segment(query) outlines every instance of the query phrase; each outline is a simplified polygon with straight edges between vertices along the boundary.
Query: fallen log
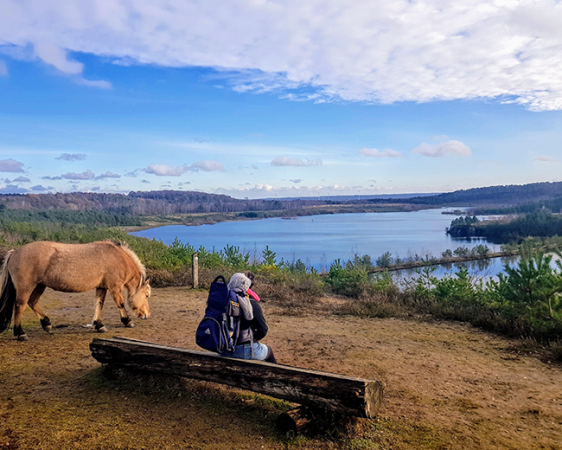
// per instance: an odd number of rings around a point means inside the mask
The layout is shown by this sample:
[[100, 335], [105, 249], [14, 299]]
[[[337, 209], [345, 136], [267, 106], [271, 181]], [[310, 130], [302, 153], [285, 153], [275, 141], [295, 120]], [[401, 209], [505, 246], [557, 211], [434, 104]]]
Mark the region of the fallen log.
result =
[[149, 372], [161, 373], [223, 384], [263, 394], [316, 408], [324, 408], [356, 417], [375, 417], [381, 405], [383, 396], [383, 388], [380, 382], [259, 361], [226, 358], [212, 353], [162, 345], [131, 339], [115, 337], [111, 339], [94, 339], [90, 345], [92, 356], [101, 363]]

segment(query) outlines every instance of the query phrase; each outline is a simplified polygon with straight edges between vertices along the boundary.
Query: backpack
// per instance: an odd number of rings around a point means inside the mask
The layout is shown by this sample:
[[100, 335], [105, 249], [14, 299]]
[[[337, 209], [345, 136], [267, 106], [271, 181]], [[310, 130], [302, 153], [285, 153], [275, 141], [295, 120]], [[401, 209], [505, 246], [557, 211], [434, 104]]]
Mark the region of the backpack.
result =
[[211, 284], [209, 292], [205, 314], [196, 331], [196, 344], [202, 348], [210, 351], [219, 353], [232, 352], [236, 345], [240, 331], [240, 326], [241, 310], [236, 293], [228, 289], [225, 279], [222, 275], [218, 275]]

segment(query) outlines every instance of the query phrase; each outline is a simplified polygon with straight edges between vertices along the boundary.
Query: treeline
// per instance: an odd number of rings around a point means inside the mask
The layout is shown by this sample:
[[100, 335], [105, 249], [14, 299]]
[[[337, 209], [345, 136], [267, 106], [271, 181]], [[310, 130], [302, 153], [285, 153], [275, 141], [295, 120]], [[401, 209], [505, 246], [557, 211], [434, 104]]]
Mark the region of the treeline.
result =
[[531, 213], [520, 216], [508, 222], [497, 221], [471, 222], [472, 218], [456, 219], [451, 222], [451, 226], [445, 232], [455, 237], [485, 237], [490, 240], [496, 242], [509, 242], [511, 241], [520, 242], [524, 239], [531, 236], [538, 237], [543, 237], [562, 236], [562, 216], [552, 214], [549, 210], [542, 208]]
[[139, 226], [142, 224], [140, 218], [124, 214], [99, 211], [61, 210], [45, 210], [5, 209], [0, 209], [0, 229], [4, 229], [14, 223], [29, 223], [42, 222], [68, 224], [86, 224], [96, 226], [106, 226], [110, 227], [119, 226]]
[[479, 215], [498, 215], [521, 214], [531, 213], [538, 209], [546, 208], [555, 213], [562, 213], [562, 196], [557, 198], [539, 200], [518, 205], [499, 207], [480, 207], [472, 209], [472, 214]]
[[98, 211], [139, 216], [185, 214], [206, 213], [219, 213], [276, 210], [297, 210], [307, 206], [330, 205], [334, 202], [319, 200], [240, 200], [229, 196], [188, 191], [152, 191], [150, 192], [132, 192], [128, 194], [81, 193], [27, 194], [0, 195], [0, 210], [65, 210]]
[[537, 202], [557, 198], [562, 198], [562, 182], [547, 182], [543, 183], [536, 183], [524, 185], [515, 185], [495, 186], [454, 191], [450, 193], [446, 193], [428, 197], [416, 197], [408, 199], [408, 203], [437, 206], [444, 205], [455, 205], [468, 206], [477, 204], [482, 205], [499, 205], [503, 206], [516, 205], [533, 202]]

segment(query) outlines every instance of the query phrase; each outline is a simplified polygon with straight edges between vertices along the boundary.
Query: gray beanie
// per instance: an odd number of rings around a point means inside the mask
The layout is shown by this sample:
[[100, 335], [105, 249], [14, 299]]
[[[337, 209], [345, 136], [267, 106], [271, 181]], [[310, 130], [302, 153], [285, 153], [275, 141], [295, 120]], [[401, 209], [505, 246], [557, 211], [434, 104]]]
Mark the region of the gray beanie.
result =
[[228, 284], [228, 289], [234, 291], [238, 293], [244, 293], [250, 288], [251, 284], [251, 280], [242, 273], [235, 273], [231, 278]]
[[235, 273], [231, 278], [227, 288], [230, 290], [236, 292], [239, 303], [244, 315], [247, 320], [253, 320], [253, 309], [250, 303], [250, 299], [246, 296], [246, 292], [249, 288], [251, 284], [251, 280], [242, 273]]

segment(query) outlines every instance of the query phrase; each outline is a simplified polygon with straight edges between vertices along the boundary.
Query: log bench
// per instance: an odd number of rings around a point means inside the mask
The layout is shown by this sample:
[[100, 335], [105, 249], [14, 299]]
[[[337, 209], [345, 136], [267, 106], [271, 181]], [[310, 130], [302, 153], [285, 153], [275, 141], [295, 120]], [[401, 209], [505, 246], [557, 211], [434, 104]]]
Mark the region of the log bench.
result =
[[[90, 345], [92, 356], [99, 362], [115, 368], [126, 368], [148, 372], [165, 374], [224, 384], [300, 404], [309, 408], [322, 408], [355, 417], [374, 417], [381, 406], [383, 395], [383, 388], [380, 382], [260, 361], [226, 358], [213, 353], [163, 345], [127, 338], [116, 337], [109, 339], [94, 339]], [[292, 421], [298, 431], [299, 413], [292, 411], [283, 419]]]

